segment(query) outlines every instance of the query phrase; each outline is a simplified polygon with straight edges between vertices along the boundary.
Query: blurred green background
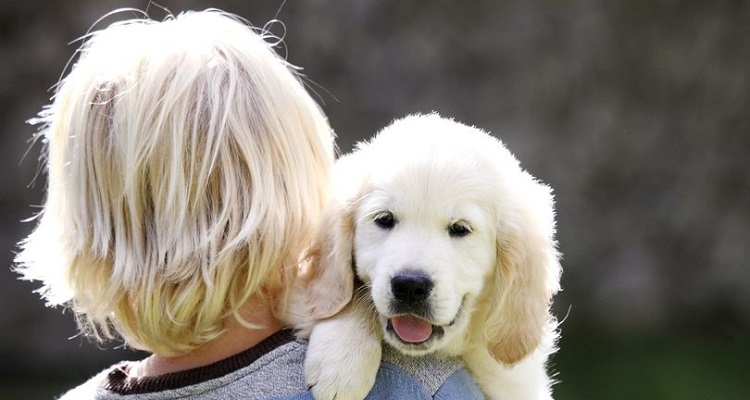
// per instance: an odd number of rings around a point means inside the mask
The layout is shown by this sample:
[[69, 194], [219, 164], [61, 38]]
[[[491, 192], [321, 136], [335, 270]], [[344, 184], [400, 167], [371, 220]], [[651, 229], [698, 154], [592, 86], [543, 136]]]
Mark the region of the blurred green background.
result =
[[339, 137], [342, 152], [396, 118], [410, 113], [435, 111], [489, 131], [504, 140], [528, 170], [555, 189], [564, 272], [562, 293], [556, 298], [555, 311], [563, 322], [560, 350], [549, 365], [559, 382], [555, 387], [556, 399], [747, 399], [750, 388], [750, 164], [750, 1], [699, 2], [671, 0], [452, 1], [338, 0], [283, 1], [147, 1], [77, 0], [54, 2], [4, 0], [0, 5], [0, 372], [0, 399], [50, 399], [119, 359], [143, 357], [113, 345], [102, 348], [76, 336], [72, 313], [47, 309], [32, 291], [39, 285], [18, 281], [10, 268], [16, 243], [32, 229], [33, 223], [20, 221], [33, 215], [42, 201], [45, 176], [39, 172], [39, 144], [29, 148], [34, 129], [23, 123], [41, 108], [77, 45], [70, 42], [83, 35], [100, 16], [119, 7], [147, 8], [154, 19], [163, 19], [165, 7], [173, 12], [214, 7], [241, 15], [259, 27], [276, 17], [284, 22], [271, 28], [285, 40], [281, 52], [302, 68]]

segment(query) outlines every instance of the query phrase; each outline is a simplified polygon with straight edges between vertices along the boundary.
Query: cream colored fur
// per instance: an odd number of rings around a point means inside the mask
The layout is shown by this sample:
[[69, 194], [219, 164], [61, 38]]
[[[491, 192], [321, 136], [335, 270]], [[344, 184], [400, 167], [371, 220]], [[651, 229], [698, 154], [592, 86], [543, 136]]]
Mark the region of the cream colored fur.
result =
[[[402, 352], [417, 356], [434, 353], [461, 357], [484, 393], [491, 399], [551, 399], [551, 382], [546, 371], [546, 359], [555, 349], [557, 323], [550, 313], [551, 298], [559, 289], [560, 266], [556, 246], [552, 190], [528, 174], [500, 141], [478, 129], [431, 114], [412, 116], [396, 121], [371, 140], [338, 161], [334, 171], [335, 194], [320, 229], [306, 288], [310, 327], [310, 340], [305, 368], [308, 381], [317, 399], [363, 399], [371, 388], [379, 365], [382, 339]], [[429, 321], [443, 333], [418, 345], [402, 342], [387, 326], [388, 319], [394, 316], [390, 279], [404, 270], [418, 271], [428, 276], [434, 285], [427, 301]], [[384, 212], [392, 214], [396, 222], [387, 230], [375, 222]], [[465, 236], [450, 235], [448, 230], [457, 223], [471, 231]]]

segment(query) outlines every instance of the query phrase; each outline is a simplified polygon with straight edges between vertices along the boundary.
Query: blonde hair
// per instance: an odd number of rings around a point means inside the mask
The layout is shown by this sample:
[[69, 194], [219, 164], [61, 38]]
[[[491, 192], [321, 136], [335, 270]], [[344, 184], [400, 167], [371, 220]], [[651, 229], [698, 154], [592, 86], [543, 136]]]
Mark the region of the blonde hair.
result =
[[50, 305], [66, 304], [74, 310], [81, 330], [101, 340], [121, 336], [129, 346], [164, 355], [183, 354], [221, 335], [223, 319], [232, 315], [242, 321], [238, 310], [252, 295], [270, 301], [266, 294], [279, 291], [293, 278], [325, 201], [333, 155], [333, 134], [318, 104], [308, 95], [292, 67], [274, 52], [265, 35], [238, 18], [214, 9], [171, 16], [160, 23], [146, 18], [119, 22], [88, 36], [70, 73], [60, 82], [51, 105], [40, 114], [40, 133], [47, 146], [48, 192], [36, 229], [21, 245], [16, 267], [25, 279], [43, 281], [41, 293]]

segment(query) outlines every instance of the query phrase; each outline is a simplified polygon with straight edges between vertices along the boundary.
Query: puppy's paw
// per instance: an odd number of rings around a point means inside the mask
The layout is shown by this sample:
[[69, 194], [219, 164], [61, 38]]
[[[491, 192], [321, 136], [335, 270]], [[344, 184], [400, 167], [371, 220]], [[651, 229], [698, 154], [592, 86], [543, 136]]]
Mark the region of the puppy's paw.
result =
[[380, 338], [369, 329], [364, 329], [361, 323], [355, 319], [337, 316], [331, 319], [319, 322], [313, 329], [309, 343], [305, 363], [305, 372], [306, 380], [316, 400], [361, 400], [365, 398], [374, 384], [381, 359], [382, 350]]

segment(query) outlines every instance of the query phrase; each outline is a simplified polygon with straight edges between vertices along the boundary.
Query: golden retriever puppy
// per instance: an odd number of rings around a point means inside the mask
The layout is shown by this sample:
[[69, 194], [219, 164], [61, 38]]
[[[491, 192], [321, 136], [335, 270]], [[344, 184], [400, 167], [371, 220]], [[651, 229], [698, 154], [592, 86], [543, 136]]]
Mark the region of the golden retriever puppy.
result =
[[430, 353], [461, 358], [484, 393], [491, 399], [551, 399], [551, 382], [546, 371], [546, 359], [555, 349], [557, 322], [550, 312], [552, 297], [559, 290], [560, 264], [556, 245], [552, 190], [527, 173], [500, 141], [478, 129], [433, 114], [409, 116], [394, 123], [338, 161], [334, 173], [335, 192], [318, 238], [314, 260], [308, 273], [306, 290], [311, 326], [305, 371], [316, 399], [363, 399], [372, 387], [381, 358], [382, 342], [413, 357]]

